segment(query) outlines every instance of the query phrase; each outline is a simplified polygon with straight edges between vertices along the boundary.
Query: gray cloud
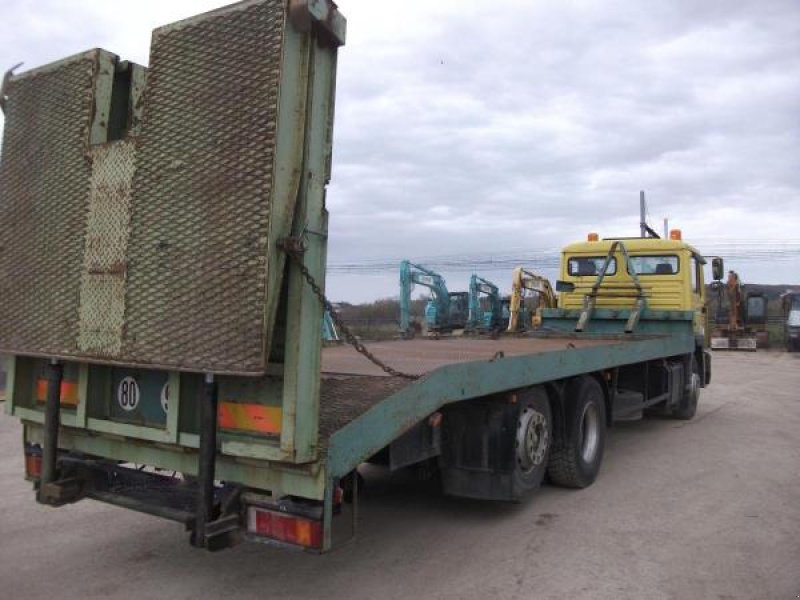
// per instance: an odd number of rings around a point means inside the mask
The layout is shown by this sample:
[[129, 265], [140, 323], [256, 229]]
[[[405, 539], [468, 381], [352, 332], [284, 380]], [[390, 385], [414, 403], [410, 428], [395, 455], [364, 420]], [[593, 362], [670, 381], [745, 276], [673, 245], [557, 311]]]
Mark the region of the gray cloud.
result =
[[[637, 233], [638, 189], [647, 189], [656, 221], [666, 215], [690, 237], [797, 239], [800, 174], [797, 162], [800, 128], [796, 115], [800, 100], [800, 10], [794, 2], [681, 2], [469, 3], [445, 4], [431, 16], [421, 3], [406, 3], [408, 14], [424, 15], [425, 25], [416, 30], [411, 17], [382, 21], [382, 7], [341, 0], [342, 9], [351, 13], [350, 44], [341, 56], [334, 182], [331, 191], [331, 261], [355, 260], [359, 256], [424, 256], [438, 253], [493, 254], [512, 248], [555, 248], [594, 229], [609, 235]], [[772, 274], [765, 264], [753, 269], [750, 279], [800, 279], [797, 264]], [[333, 293], [350, 294], [353, 281], [341, 285], [332, 277]]]
[[[366, 0], [338, 1], [349, 22], [349, 42], [340, 55], [333, 181], [328, 195], [331, 221], [329, 261], [336, 264], [374, 259], [450, 255], [478, 256], [530, 249], [554, 249], [593, 230], [605, 235], [634, 235], [638, 230], [638, 189], [647, 189], [655, 227], [665, 215], [693, 241], [756, 239], [800, 241], [800, 117], [800, 6], [794, 1], [693, 1], [577, 0], [570, 2], [407, 0], [400, 5]], [[151, 28], [224, 3], [202, 1], [116, 3], [93, 1], [31, 3], [13, 0], [6, 3], [0, 31], [0, 58], [9, 65], [24, 59], [30, 67], [97, 45], [145, 63]], [[333, 274], [328, 283], [335, 298], [362, 299], [395, 293], [394, 273], [356, 278]], [[800, 282], [800, 261], [775, 263], [748, 261], [743, 274], [749, 281]], [[463, 285], [467, 276], [453, 273], [454, 288]], [[509, 274], [496, 272], [503, 288]]]

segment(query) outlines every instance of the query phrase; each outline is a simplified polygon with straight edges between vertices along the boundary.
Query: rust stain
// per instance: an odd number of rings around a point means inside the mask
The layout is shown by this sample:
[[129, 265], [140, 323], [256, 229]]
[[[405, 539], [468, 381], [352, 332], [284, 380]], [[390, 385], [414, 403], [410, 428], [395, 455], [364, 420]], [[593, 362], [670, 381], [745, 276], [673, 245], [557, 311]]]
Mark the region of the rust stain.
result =
[[124, 261], [119, 261], [106, 266], [93, 265], [88, 269], [88, 273], [92, 275], [116, 275], [125, 276], [127, 272], [127, 263]]

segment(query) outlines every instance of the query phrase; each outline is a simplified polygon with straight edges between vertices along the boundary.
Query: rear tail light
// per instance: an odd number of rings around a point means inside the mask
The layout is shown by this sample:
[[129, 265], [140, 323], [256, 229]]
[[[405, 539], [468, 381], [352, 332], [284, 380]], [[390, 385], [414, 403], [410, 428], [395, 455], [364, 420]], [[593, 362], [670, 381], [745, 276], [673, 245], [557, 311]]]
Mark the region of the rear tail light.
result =
[[251, 506], [248, 510], [248, 531], [253, 534], [278, 541], [308, 548], [321, 549], [323, 533], [322, 522], [292, 515]]
[[31, 444], [26, 444], [25, 449], [25, 473], [27, 479], [36, 480], [41, 478], [42, 462], [42, 451], [40, 446]]
[[[79, 403], [79, 389], [77, 381], [71, 381], [63, 380], [60, 389], [60, 402], [61, 406], [69, 408], [75, 408]], [[37, 380], [36, 395], [38, 404], [45, 404], [47, 397], [48, 383], [47, 379], [42, 378]]]

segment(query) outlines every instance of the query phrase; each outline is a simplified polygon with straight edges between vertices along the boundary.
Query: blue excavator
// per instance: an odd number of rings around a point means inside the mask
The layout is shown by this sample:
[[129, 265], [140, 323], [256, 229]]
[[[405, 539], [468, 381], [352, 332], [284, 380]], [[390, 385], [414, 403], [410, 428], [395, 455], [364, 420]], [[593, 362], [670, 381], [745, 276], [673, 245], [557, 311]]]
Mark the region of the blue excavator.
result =
[[400, 326], [401, 334], [405, 337], [413, 337], [414, 331], [412, 326], [410, 313], [411, 295], [414, 285], [419, 285], [429, 288], [431, 292], [431, 297], [425, 308], [425, 319], [428, 332], [436, 335], [451, 332], [456, 329], [463, 329], [466, 325], [468, 316], [469, 296], [468, 292], [449, 292], [444, 278], [437, 273], [423, 266], [404, 260], [400, 266]]
[[[469, 295], [469, 313], [466, 326], [466, 330], [474, 332], [499, 330], [503, 328], [503, 306], [498, 287], [493, 283], [473, 273], [470, 280]], [[481, 305], [481, 296], [485, 297], [488, 309]]]
[[342, 341], [340, 337], [335, 323], [331, 314], [328, 310], [325, 310], [323, 314], [322, 335], [324, 344], [338, 344]]

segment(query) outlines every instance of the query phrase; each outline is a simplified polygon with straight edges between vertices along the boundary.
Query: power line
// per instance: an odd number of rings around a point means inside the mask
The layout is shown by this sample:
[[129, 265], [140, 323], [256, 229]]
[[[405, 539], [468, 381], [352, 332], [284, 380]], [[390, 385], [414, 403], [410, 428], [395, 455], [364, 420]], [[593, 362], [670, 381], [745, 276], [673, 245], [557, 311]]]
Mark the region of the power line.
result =
[[[414, 262], [420, 263], [432, 269], [454, 273], [471, 271], [512, 269], [522, 264], [535, 269], [555, 269], [559, 268], [561, 249], [545, 248], [528, 249], [504, 250], [495, 254], [461, 254], [421, 255], [409, 257]], [[700, 251], [709, 256], [718, 255], [736, 264], [800, 260], [800, 240], [767, 240], [763, 239], [723, 240], [711, 239], [699, 241], [696, 246]], [[329, 274], [341, 274], [378, 275], [396, 272], [400, 262], [404, 257], [331, 262], [327, 266]]]

